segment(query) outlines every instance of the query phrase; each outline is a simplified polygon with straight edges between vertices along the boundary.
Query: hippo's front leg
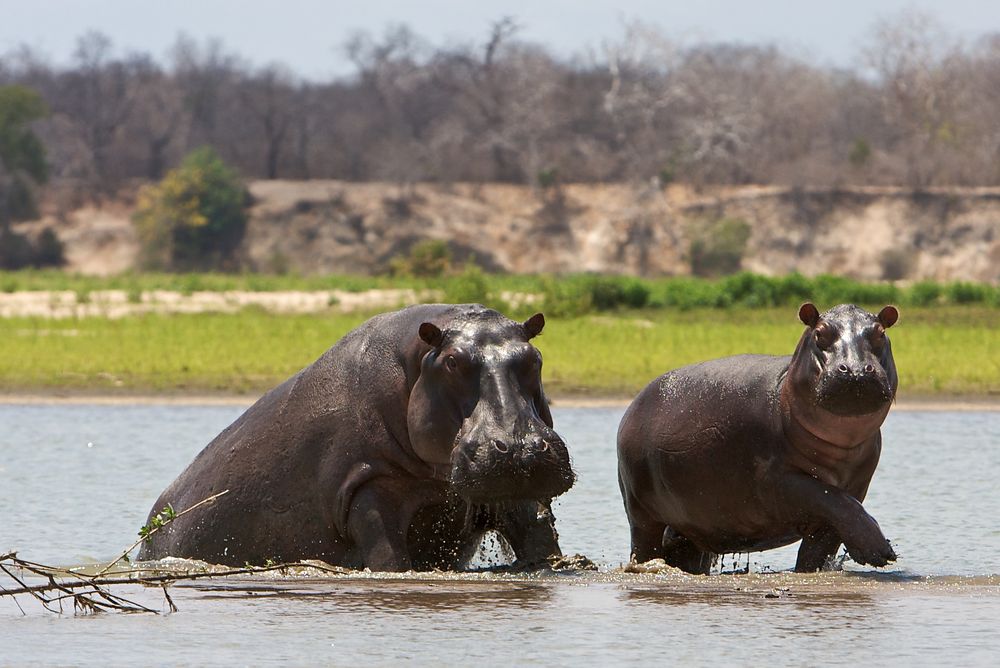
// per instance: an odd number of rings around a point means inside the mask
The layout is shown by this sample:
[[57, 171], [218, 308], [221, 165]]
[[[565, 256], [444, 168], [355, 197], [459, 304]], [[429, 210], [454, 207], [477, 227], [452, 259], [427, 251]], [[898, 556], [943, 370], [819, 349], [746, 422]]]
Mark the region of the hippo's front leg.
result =
[[[896, 559], [894, 551], [875, 520], [864, 509], [859, 501], [839, 488], [824, 483], [807, 475], [794, 473], [786, 475], [781, 483], [785, 506], [797, 524], [807, 524], [819, 521], [829, 524], [846, 547], [852, 559], [858, 563], [881, 567]], [[822, 544], [804, 543], [805, 554], [800, 554], [800, 562], [803, 567], [809, 566], [815, 571], [818, 567], [814, 566], [818, 554], [829, 548], [833, 538], [828, 535]], [[798, 562], [795, 570], [800, 570]]]
[[397, 572], [410, 570], [412, 566], [406, 538], [412, 512], [406, 512], [405, 505], [389, 486], [380, 484], [377, 479], [362, 486], [354, 495], [347, 521], [348, 537], [356, 547], [364, 567], [377, 571], [390, 571]]
[[839, 534], [831, 526], [824, 526], [803, 537], [797, 556], [795, 572], [813, 572], [832, 569], [835, 556], [842, 542]]
[[517, 566], [531, 566], [544, 564], [549, 556], [562, 555], [558, 543], [558, 534], [554, 525], [554, 517], [549, 503], [533, 502], [526, 502], [519, 504], [506, 515], [501, 531], [516, 555]]

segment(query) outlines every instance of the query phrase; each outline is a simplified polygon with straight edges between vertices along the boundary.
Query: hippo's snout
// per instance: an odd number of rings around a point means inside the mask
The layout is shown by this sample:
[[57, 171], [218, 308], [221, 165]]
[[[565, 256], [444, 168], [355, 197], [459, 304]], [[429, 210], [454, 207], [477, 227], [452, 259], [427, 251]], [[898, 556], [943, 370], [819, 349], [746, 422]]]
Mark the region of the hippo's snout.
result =
[[887, 375], [881, 367], [870, 363], [861, 363], [854, 365], [840, 363], [822, 375], [817, 386], [817, 404], [836, 415], [848, 416], [872, 413], [882, 408], [893, 399], [893, 393]]
[[546, 500], [562, 494], [570, 488], [575, 480], [565, 442], [553, 432], [528, 434], [516, 437], [479, 437], [474, 435], [461, 439], [453, 452], [451, 482], [455, 490], [472, 502], [492, 502], [504, 500]]

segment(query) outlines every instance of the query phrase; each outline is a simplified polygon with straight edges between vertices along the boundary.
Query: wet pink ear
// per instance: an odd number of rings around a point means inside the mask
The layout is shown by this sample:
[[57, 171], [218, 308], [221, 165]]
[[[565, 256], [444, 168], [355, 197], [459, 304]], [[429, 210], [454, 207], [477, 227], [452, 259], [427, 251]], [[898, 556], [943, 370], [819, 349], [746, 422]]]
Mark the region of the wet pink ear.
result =
[[891, 305], [887, 305], [881, 310], [877, 316], [879, 322], [883, 328], [887, 329], [897, 322], [899, 314], [897, 308]]
[[443, 332], [435, 325], [428, 322], [423, 322], [419, 328], [419, 335], [422, 340], [429, 345], [435, 348], [439, 347], [443, 340]]
[[542, 332], [545, 324], [545, 320], [542, 313], [536, 313], [523, 324], [527, 337], [530, 340]]
[[810, 302], [806, 302], [800, 306], [798, 314], [802, 323], [812, 328], [815, 328], [819, 320], [819, 314], [818, 310], [814, 304]]

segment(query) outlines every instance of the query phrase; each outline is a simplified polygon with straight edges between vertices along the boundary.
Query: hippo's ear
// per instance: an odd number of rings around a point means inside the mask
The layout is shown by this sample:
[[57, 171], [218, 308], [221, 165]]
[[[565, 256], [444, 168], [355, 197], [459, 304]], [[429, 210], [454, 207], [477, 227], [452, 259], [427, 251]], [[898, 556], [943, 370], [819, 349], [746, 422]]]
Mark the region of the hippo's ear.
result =
[[883, 328], [887, 329], [897, 322], [899, 314], [897, 308], [891, 305], [887, 305], [881, 310], [877, 316], [879, 322]]
[[523, 323], [528, 341], [542, 332], [545, 324], [545, 319], [543, 313], [537, 313]]
[[817, 308], [812, 302], [806, 302], [801, 305], [798, 314], [802, 323], [810, 327], [814, 328], [817, 324], [819, 320], [819, 313]]
[[428, 322], [423, 322], [419, 328], [419, 335], [422, 340], [429, 345], [435, 348], [439, 347], [443, 340], [443, 332], [435, 325]]

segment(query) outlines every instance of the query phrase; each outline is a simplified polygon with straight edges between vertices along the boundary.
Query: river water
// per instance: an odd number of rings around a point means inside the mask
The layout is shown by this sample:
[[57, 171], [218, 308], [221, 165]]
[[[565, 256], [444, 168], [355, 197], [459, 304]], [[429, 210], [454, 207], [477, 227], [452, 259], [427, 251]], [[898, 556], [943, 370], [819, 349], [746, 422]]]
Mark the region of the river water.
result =
[[[557, 429], [568, 442], [580, 480], [554, 507], [564, 552], [585, 554], [598, 564], [600, 571], [513, 576], [494, 574], [219, 578], [170, 588], [179, 612], [161, 615], [52, 615], [29, 599], [0, 598], [0, 665], [217, 664], [260, 665], [385, 665], [403, 660], [419, 664], [598, 665], [650, 661], [700, 665], [722, 661], [784, 665], [843, 663], [996, 665], [1000, 652], [1000, 412], [892, 412], [885, 426], [883, 456], [865, 505], [895, 545], [900, 561], [881, 571], [846, 563], [844, 573], [793, 575], [795, 547], [725, 560], [719, 574], [700, 578], [673, 572], [633, 575], [620, 570], [629, 550], [627, 523], [616, 486], [614, 437], [623, 408], [558, 408], [553, 409]], [[243, 406], [195, 406], [19, 405], [0, 405], [0, 553], [15, 548], [25, 560], [62, 565], [108, 560], [132, 542], [156, 496], [215, 434], [239, 415]], [[166, 606], [159, 590], [130, 586], [121, 590], [161, 610]], [[731, 573], [748, 565], [750, 574]]]

